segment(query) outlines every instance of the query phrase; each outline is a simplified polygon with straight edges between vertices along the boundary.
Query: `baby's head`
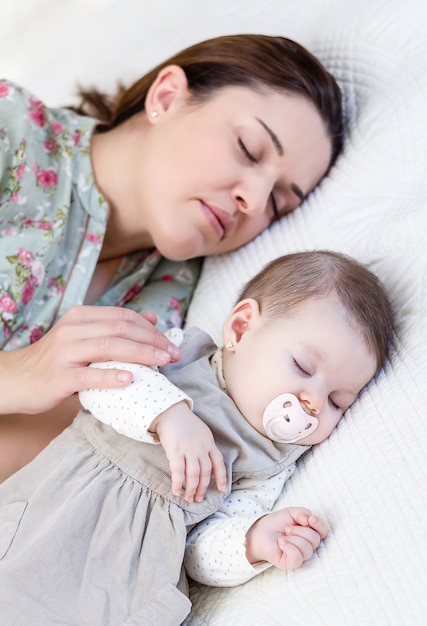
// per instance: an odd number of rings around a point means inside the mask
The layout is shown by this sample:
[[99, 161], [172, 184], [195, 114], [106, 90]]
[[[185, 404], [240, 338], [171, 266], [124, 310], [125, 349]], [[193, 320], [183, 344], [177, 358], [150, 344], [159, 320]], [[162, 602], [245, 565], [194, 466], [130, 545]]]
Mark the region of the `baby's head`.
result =
[[223, 332], [224, 343], [223, 364], [227, 390], [245, 417], [257, 430], [273, 439], [310, 445], [321, 442], [328, 437], [344, 412], [353, 402], [378, 369], [383, 366], [393, 343], [394, 327], [392, 308], [384, 286], [370, 270], [350, 257], [330, 251], [314, 251], [286, 255], [274, 260], [248, 282], [224, 325]]

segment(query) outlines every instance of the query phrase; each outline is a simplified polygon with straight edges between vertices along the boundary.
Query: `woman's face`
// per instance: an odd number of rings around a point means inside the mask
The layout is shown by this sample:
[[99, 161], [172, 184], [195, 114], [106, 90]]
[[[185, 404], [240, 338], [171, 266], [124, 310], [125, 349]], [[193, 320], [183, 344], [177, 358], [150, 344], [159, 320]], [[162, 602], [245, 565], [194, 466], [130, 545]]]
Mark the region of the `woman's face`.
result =
[[164, 98], [157, 116], [151, 119], [148, 136], [142, 147], [146, 155], [138, 177], [138, 191], [143, 209], [144, 225], [156, 246], [164, 256], [176, 260], [227, 252], [247, 243], [269, 226], [277, 215], [282, 216], [296, 208], [326, 172], [331, 158], [331, 143], [322, 120], [312, 104], [302, 97], [269, 91], [259, 93], [247, 88], [234, 86], [221, 89], [208, 101], [195, 105], [188, 104], [188, 99], [176, 97], [169, 102]]

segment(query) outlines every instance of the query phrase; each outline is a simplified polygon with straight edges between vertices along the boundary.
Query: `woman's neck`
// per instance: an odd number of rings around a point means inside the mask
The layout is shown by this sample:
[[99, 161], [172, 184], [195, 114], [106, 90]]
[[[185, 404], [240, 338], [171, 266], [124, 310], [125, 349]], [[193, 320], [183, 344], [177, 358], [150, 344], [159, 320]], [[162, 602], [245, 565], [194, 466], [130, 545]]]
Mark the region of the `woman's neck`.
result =
[[149, 249], [153, 247], [152, 238], [144, 226], [144, 213], [138, 185], [138, 168], [142, 171], [143, 163], [138, 162], [141, 158], [141, 150], [136, 148], [141, 145], [144, 131], [134, 118], [111, 130], [93, 135], [91, 143], [91, 157], [95, 183], [107, 202], [109, 209], [107, 227], [103, 246], [100, 257], [102, 261], [113, 259], [141, 249]]

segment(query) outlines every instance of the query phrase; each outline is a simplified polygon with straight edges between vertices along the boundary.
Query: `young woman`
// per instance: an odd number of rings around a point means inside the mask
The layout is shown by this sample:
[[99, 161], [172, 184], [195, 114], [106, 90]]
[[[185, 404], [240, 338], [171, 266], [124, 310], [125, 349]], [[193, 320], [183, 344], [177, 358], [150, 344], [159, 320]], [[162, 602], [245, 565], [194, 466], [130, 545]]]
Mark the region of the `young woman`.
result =
[[2, 168], [0, 174], [0, 311], [1, 315], [0, 390], [0, 460], [0, 480], [29, 460], [74, 417], [79, 404], [73, 393], [88, 387], [122, 387], [131, 381], [130, 373], [118, 370], [99, 372], [87, 367], [90, 362], [110, 359], [160, 365], [179, 358], [180, 354], [153, 324], [158, 317], [161, 330], [181, 322], [196, 282], [200, 257], [232, 250], [252, 239], [276, 219], [294, 209], [327, 172], [340, 150], [342, 139], [341, 98], [335, 80], [307, 50], [286, 38], [239, 34], [206, 41], [179, 52], [111, 100], [96, 92], [85, 93], [79, 114], [66, 109], [47, 109], [35, 96], [8, 82], [0, 82], [0, 144]]

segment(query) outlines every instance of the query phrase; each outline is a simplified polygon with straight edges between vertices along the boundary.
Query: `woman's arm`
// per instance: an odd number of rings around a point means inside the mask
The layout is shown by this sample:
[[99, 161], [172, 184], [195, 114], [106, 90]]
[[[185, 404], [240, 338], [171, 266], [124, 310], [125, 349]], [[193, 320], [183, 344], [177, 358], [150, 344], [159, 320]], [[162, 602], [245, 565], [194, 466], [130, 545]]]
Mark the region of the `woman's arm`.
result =
[[50, 410], [74, 393], [87, 388], [122, 388], [132, 381], [132, 373], [120, 369], [102, 370], [88, 367], [90, 362], [112, 360], [161, 365], [180, 357], [180, 351], [153, 324], [142, 316], [128, 309], [116, 307], [76, 306], [69, 310], [53, 328], [34, 344], [17, 350], [0, 352], [0, 416], [14, 413], [35, 414]]

